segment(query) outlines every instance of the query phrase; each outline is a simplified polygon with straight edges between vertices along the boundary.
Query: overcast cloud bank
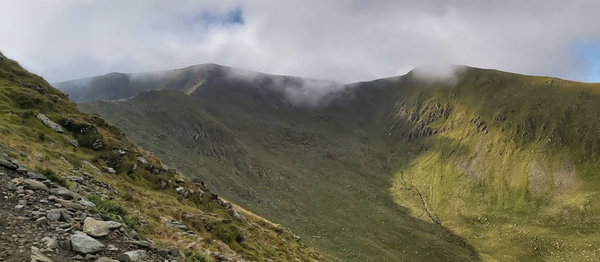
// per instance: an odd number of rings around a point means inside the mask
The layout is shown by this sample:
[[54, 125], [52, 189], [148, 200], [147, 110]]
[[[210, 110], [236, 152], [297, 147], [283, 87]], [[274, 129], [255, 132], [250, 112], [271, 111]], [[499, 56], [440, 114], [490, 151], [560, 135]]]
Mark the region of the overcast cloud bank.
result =
[[536, 75], [547, 75], [583, 81], [600, 74], [598, 65], [600, 45], [600, 25], [600, 1], [590, 0], [561, 1], [557, 0], [495, 1], [460, 0], [388, 1], [279, 1], [275, 0], [171, 1], [124, 1], [108, 0], [56, 1], [33, 0], [29, 1], [1, 1], [0, 6], [0, 49], [7, 56], [19, 61], [27, 68], [53, 82], [105, 74], [109, 72], [144, 72], [178, 68], [201, 63], [214, 63], [268, 73], [332, 80], [347, 83], [399, 75], [423, 64], [459, 64]]

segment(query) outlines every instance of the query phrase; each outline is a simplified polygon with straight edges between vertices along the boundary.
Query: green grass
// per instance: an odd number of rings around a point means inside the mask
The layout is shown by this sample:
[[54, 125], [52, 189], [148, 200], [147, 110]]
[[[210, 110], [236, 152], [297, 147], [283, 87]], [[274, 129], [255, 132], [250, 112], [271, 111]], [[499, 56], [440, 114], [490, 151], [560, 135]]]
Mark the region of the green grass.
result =
[[51, 181], [61, 186], [66, 188], [70, 188], [71, 186], [67, 179], [64, 178], [55, 174], [51, 169], [44, 169], [39, 172]]
[[112, 220], [122, 222], [130, 228], [135, 229], [139, 229], [138, 225], [129, 215], [129, 213], [126, 208], [120, 205], [109, 200], [104, 199], [95, 195], [89, 195], [87, 199], [96, 205], [94, 208], [95, 211], [103, 214]]
[[85, 111], [99, 113], [121, 128], [139, 145], [158, 154], [169, 164], [188, 174], [202, 178], [221, 195], [300, 234], [306, 243], [342, 261], [463, 261], [480, 258], [486, 261], [597, 261], [595, 246], [600, 245], [598, 226], [600, 183], [597, 173], [600, 154], [600, 90], [598, 85], [572, 82], [545, 77], [533, 77], [488, 70], [469, 68], [459, 77], [455, 87], [421, 81], [410, 74], [398, 80], [381, 80], [358, 84], [352, 91], [355, 98], [333, 107], [317, 111], [294, 110], [274, 99], [257, 96], [246, 83], [227, 80], [214, 80], [190, 96], [174, 91], [150, 91], [124, 102], [93, 102], [78, 105]]
[[204, 254], [198, 251], [191, 251], [186, 254], [186, 262], [209, 262], [209, 261]]

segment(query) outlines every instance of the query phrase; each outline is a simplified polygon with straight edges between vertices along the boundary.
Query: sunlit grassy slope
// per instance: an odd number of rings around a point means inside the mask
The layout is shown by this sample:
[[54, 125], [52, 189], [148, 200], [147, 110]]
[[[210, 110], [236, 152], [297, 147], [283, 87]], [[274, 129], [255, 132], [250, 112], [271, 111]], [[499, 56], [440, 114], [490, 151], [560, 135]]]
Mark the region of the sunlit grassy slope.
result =
[[[51, 169], [58, 177], [79, 176], [84, 172], [110, 185], [118, 191], [110, 205], [125, 207], [131, 219], [127, 221], [129, 225], [136, 227], [142, 234], [155, 240], [160, 248], [177, 247], [186, 252], [210, 250], [250, 261], [293, 261], [297, 259], [304, 261], [330, 261], [302, 243], [298, 243], [291, 232], [249, 212], [239, 209], [248, 220], [235, 220], [232, 209], [224, 208], [212, 195], [210, 190], [200, 183], [185, 182], [175, 183], [181, 176], [172, 170], [162, 167], [160, 161], [134, 145], [115, 127], [108, 124], [100, 117], [81, 113], [65, 94], [53, 88], [40, 77], [29, 73], [16, 62], [5, 57], [0, 52], [0, 153], [4, 152], [30, 170]], [[163, 225], [161, 217], [183, 221], [195, 235], [182, 234], [178, 231]], [[64, 134], [57, 133], [44, 125], [35, 117], [39, 113], [43, 113], [52, 120], [63, 125]], [[188, 198], [180, 197], [175, 190], [178, 186], [195, 189], [197, 193]], [[111, 167], [117, 171], [114, 175], [95, 170], [81, 161], [88, 161], [101, 170]], [[78, 140], [78, 147], [71, 146], [69, 140]], [[140, 163], [137, 157], [145, 157], [149, 163]], [[184, 248], [192, 242], [197, 243], [190, 250]], [[102, 141], [102, 146], [93, 146], [98, 141]]]
[[125, 131], [139, 145], [160, 155], [169, 163], [189, 174], [203, 178], [218, 191], [249, 209], [292, 228], [314, 247], [347, 261], [462, 261], [479, 258], [488, 261], [597, 261], [600, 241], [598, 154], [600, 150], [600, 86], [566, 81], [554, 78], [526, 76], [491, 70], [467, 68], [450, 81], [420, 79], [410, 72], [406, 76], [348, 85], [343, 98], [325, 109], [307, 111], [290, 107], [275, 97], [248, 89], [249, 83], [226, 80], [214, 81], [190, 95], [175, 91], [154, 91], [141, 93], [129, 101], [84, 103], [79, 106], [86, 111], [100, 113]]

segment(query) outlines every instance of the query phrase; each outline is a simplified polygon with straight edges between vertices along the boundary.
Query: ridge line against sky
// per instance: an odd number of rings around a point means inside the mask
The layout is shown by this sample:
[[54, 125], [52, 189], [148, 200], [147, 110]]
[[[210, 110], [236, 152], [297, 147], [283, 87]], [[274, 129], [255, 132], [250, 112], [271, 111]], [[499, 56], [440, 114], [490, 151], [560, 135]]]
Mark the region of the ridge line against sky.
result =
[[198, 1], [187, 0], [171, 1], [125, 1], [107, 0], [55, 1], [33, 0], [27, 1], [7, 0], [0, 2], [0, 49], [6, 56], [18, 61], [25, 67], [52, 82], [102, 75], [111, 72], [145, 72], [180, 68], [194, 64], [213, 63], [273, 74], [289, 75], [349, 83], [404, 74], [417, 66], [431, 64], [458, 64], [535, 75], [553, 76], [577, 81], [600, 82], [600, 27], [591, 25], [600, 24], [600, 1], [590, 0], [562, 1], [558, 0], [498, 1], [461, 0], [455, 1], [429, 0], [417, 1], [358, 1], [354, 0], [310, 1], [244, 0]]

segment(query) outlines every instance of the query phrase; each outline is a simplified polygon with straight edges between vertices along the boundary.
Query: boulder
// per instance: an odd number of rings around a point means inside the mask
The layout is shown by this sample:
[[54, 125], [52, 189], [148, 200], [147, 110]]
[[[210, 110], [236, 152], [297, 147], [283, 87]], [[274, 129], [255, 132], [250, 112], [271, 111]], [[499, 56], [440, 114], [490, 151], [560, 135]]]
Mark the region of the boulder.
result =
[[145, 250], [134, 250], [136, 251], [131, 251], [123, 253], [117, 256], [117, 260], [124, 262], [139, 262], [146, 261], [150, 258], [149, 257]]
[[40, 113], [38, 113], [37, 117], [42, 123], [56, 132], [60, 133], [64, 133], [64, 131], [62, 127], [56, 123], [52, 121], [44, 115]]
[[49, 191], [49, 189], [44, 183], [31, 179], [26, 179], [21, 183], [23, 183], [25, 187], [34, 190], [40, 190]]
[[80, 253], [85, 254], [95, 253], [101, 251], [106, 246], [100, 242], [82, 232], [78, 231], [70, 237], [71, 246], [73, 250]]
[[103, 221], [96, 220], [90, 217], [88, 217], [84, 220], [83, 231], [89, 235], [96, 237], [100, 237], [105, 236], [110, 232], [110, 229], [108, 225]]

